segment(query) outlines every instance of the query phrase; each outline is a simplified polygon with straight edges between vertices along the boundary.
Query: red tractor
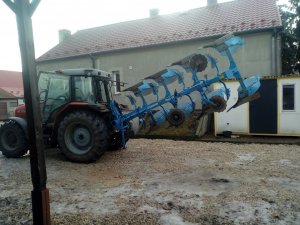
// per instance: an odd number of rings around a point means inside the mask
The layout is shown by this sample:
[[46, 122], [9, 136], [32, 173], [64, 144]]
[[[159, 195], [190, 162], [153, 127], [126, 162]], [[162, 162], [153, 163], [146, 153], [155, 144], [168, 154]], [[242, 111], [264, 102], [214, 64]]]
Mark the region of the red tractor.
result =
[[[118, 130], [113, 129], [112, 124], [112, 115], [108, 105], [111, 100], [110, 86], [112, 85], [112, 81], [108, 73], [100, 70], [84, 69], [72, 69], [53, 72], [41, 72], [39, 76], [38, 84], [43, 126], [44, 142], [49, 146], [53, 147], [59, 145], [63, 153], [69, 160], [77, 162], [91, 162], [96, 160], [108, 149], [118, 149], [122, 147], [121, 136]], [[0, 128], [0, 151], [7, 157], [19, 158], [28, 152], [28, 138], [25, 105], [21, 105], [16, 110], [16, 117], [9, 118]], [[118, 106], [120, 110], [122, 105]]]

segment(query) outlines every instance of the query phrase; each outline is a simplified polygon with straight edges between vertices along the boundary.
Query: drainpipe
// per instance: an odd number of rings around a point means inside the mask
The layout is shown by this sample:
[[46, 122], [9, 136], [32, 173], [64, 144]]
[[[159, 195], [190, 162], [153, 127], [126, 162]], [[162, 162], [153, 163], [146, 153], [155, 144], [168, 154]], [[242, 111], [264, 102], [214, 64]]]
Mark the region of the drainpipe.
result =
[[272, 76], [277, 75], [276, 72], [276, 29], [274, 29], [273, 33], [272, 31], [271, 47], [271, 74]]
[[281, 69], [281, 40], [280, 31], [277, 31], [279, 30], [275, 28], [272, 33], [272, 37], [271, 56], [271, 71], [272, 75], [278, 76], [276, 75], [281, 75], [282, 70]]
[[92, 61], [92, 68], [95, 69], [96, 69], [96, 57], [91, 53], [90, 52], [89, 56]]
[[282, 53], [281, 37], [281, 35], [282, 31], [278, 32], [277, 33], [277, 37], [276, 42], [277, 50], [276, 57], [277, 61], [276, 59], [277, 63], [277, 71], [278, 75], [281, 75], [282, 73], [282, 57], [281, 59]]

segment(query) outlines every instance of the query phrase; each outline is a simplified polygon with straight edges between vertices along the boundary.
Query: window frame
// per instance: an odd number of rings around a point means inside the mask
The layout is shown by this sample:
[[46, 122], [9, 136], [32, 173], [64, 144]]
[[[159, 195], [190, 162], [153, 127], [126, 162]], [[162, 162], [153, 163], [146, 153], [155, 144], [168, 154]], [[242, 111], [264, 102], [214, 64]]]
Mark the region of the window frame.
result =
[[[296, 112], [296, 101], [297, 103], [296, 99], [297, 95], [296, 97], [296, 83], [292, 82], [288, 82], [290, 83], [283, 83], [281, 86], [281, 111], [284, 112]], [[293, 109], [284, 109], [284, 87], [287, 86], [293, 86], [293, 93], [294, 97], [293, 101], [294, 99], [293, 106], [294, 106]]]
[[[110, 101], [110, 98], [108, 89], [107, 84], [108, 86], [108, 81], [104, 80], [100, 78], [94, 78], [95, 90], [97, 90], [97, 93], [96, 98], [98, 103], [106, 103]], [[104, 97], [105, 99], [102, 98]]]
[[[111, 73], [113, 77], [114, 95], [115, 94], [120, 94], [121, 92], [121, 84], [119, 83], [119, 86], [118, 86], [117, 80], [116, 77], [117, 73], [119, 76], [119, 81], [120, 83], [121, 79], [121, 71], [117, 69], [112, 71], [111, 72]], [[118, 87], [119, 87], [119, 88], [120, 90], [118, 90]]]
[[9, 101], [9, 107], [12, 108], [16, 108], [18, 105], [18, 101]]

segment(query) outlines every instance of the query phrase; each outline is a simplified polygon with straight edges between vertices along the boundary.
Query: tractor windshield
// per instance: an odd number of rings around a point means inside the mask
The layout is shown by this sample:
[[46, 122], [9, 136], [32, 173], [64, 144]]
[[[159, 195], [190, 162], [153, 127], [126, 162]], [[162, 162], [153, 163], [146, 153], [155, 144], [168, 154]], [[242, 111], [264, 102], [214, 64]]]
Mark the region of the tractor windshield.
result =
[[42, 118], [45, 123], [49, 118], [53, 112], [55, 112], [64, 105], [70, 101], [70, 77], [56, 74], [52, 73], [47, 73], [41, 72], [39, 78], [38, 85], [41, 104]]

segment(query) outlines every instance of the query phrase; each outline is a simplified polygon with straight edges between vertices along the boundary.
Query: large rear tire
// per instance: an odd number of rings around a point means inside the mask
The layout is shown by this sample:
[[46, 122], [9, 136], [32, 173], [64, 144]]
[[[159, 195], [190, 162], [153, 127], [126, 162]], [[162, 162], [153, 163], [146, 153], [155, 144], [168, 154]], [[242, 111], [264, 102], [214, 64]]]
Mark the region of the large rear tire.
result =
[[70, 161], [84, 163], [88, 163], [93, 162], [100, 158], [103, 154], [108, 148], [109, 144], [109, 140], [107, 128], [104, 118], [99, 117], [92, 113], [84, 111], [69, 113], [61, 122], [58, 129], [58, 136], [57, 140], [62, 152]]
[[0, 151], [2, 151], [2, 154], [8, 158], [19, 158], [26, 154], [28, 150], [28, 141], [25, 134], [24, 130], [14, 121], [10, 120], [6, 122], [0, 127]]

